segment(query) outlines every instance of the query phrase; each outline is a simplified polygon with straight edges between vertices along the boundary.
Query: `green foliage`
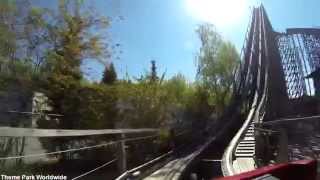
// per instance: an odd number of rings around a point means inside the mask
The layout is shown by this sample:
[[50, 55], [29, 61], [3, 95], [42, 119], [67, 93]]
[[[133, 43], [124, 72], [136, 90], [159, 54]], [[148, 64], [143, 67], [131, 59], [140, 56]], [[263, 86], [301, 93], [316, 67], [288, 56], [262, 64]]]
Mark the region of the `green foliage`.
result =
[[90, 58], [91, 59], [101, 60], [107, 53], [101, 38], [100, 34], [92, 34], [92, 28], [105, 28], [108, 22], [103, 16], [95, 16], [87, 11], [80, 13], [83, 9], [81, 5], [75, 1], [71, 1], [75, 4], [70, 4], [70, 1], [60, 1], [58, 13], [52, 15], [55, 20], [46, 26], [48, 33], [49, 40], [50, 40], [54, 47], [48, 54], [51, 61], [50, 66], [53, 66], [53, 72], [72, 76], [77, 79], [81, 78], [80, 66], [83, 61]]
[[[95, 129], [99, 129], [114, 128], [114, 120], [116, 116], [117, 112], [116, 107], [117, 100], [115, 87], [110, 87], [97, 84], [87, 84], [83, 85], [78, 81], [76, 81], [71, 78], [67, 76], [54, 76], [58, 79], [50, 79], [52, 83], [48, 90], [44, 89], [45, 93], [50, 99], [52, 101], [51, 106], [52, 104], [55, 113], [63, 114], [65, 116], [61, 117], [55, 126], [51, 125], [48, 127], [44, 124], [39, 124], [43, 128], [53, 128], [76, 129], [86, 129], [90, 128]], [[54, 90], [50, 89], [54, 87]]]
[[120, 103], [123, 107], [119, 117], [123, 120], [123, 126], [136, 127], [158, 127], [165, 124], [167, 113], [168, 106], [167, 106], [170, 101], [167, 95], [160, 83], [151, 83], [144, 81], [137, 83], [123, 83], [118, 85], [118, 90]]
[[0, 2], [0, 60], [0, 71], [15, 71], [15, 62], [19, 61], [24, 64], [24, 60], [31, 64], [30, 71], [34, 71], [39, 66], [41, 61], [43, 61], [44, 54], [43, 49], [46, 49], [46, 47], [42, 45], [46, 44], [46, 34], [41, 27], [44, 25], [43, 17], [45, 13], [42, 9], [30, 7], [30, 3], [26, 0], [17, 0], [5, 1]]
[[117, 115], [117, 106], [116, 87], [111, 87], [101, 86], [97, 84], [93, 84], [82, 88], [79, 93], [80, 99], [79, 114], [81, 118], [79, 122], [80, 126], [84, 128], [95, 129], [99, 129], [114, 128], [115, 124], [115, 119]]
[[164, 83], [164, 88], [166, 89], [167, 93], [170, 97], [171, 101], [175, 103], [176, 105], [184, 108], [187, 104], [187, 102], [190, 96], [194, 93], [192, 85], [189, 84], [184, 76], [180, 73], [178, 73]]
[[[79, 1], [68, 1], [60, 0], [56, 11], [31, 7], [25, 2], [26, 10], [23, 16], [18, 10], [20, 5], [7, 1], [2, 1], [1, 12], [7, 19], [0, 23], [0, 48], [0, 73], [8, 75], [2, 77], [14, 77], [22, 82], [35, 82], [49, 98], [55, 113], [65, 115], [61, 120], [50, 124], [40, 123], [42, 127], [51, 128], [55, 127], [64, 128], [103, 128], [115, 126], [115, 121], [124, 122], [118, 126], [139, 127], [150, 127], [165, 126], [174, 119], [178, 111], [191, 113], [197, 116], [208, 116], [214, 109], [220, 114], [229, 101], [233, 80], [233, 72], [239, 58], [234, 46], [230, 42], [225, 42], [212, 26], [206, 24], [199, 27], [197, 32], [201, 41], [201, 48], [197, 57], [198, 67], [197, 81], [191, 85], [180, 73], [168, 80], [164, 80], [164, 75], [159, 79], [155, 60], [151, 62], [150, 72], [135, 82], [129, 80], [116, 83], [117, 75], [113, 64], [106, 66], [102, 82], [105, 84], [84, 83], [80, 67], [86, 60], [93, 59], [101, 61], [110, 54], [100, 32], [109, 26], [109, 21], [106, 17], [98, 16], [87, 8]], [[12, 24], [18, 21], [22, 23], [22, 36], [17, 39], [17, 30], [12, 29]], [[20, 47], [27, 50], [26, 54], [17, 56], [16, 52]], [[19, 12], [23, 18], [18, 19], [15, 17]], [[24, 43], [16, 43], [23, 39]], [[6, 80], [0, 80], [4, 84]]]
[[117, 85], [118, 98], [120, 103], [123, 108], [120, 108], [118, 116], [119, 120], [116, 122], [122, 122], [118, 125], [122, 127], [131, 127], [138, 128], [145, 127], [168, 128], [174, 126], [179, 122], [181, 127], [191, 122], [188, 122], [195, 119], [202, 119], [207, 118], [210, 114], [209, 106], [207, 102], [207, 97], [204, 89], [195, 84], [188, 83], [186, 79], [182, 74], [178, 73], [168, 80], [163, 79], [154, 83], [149, 83], [148, 78], [143, 79], [133, 83], [122, 82]]
[[156, 62], [157, 61], [153, 60], [151, 62], [151, 71], [150, 78], [150, 82], [156, 82], [159, 78], [157, 75], [157, 71]]
[[[114, 108], [115, 98], [109, 96], [115, 93], [105, 87], [94, 84], [86, 85], [82, 84], [82, 75], [80, 67], [83, 62], [88, 59], [94, 59], [100, 61], [106, 56], [107, 50], [101, 36], [97, 33], [92, 33], [92, 29], [101, 30], [108, 27], [108, 20], [102, 16], [97, 16], [93, 13], [85, 8], [79, 1], [66, 1], [60, 0], [57, 12], [51, 11], [49, 18], [41, 17], [44, 22], [43, 30], [47, 32], [47, 42], [53, 47], [45, 53], [45, 61], [42, 68], [46, 74], [42, 80], [42, 89], [49, 98], [55, 113], [62, 114], [65, 116], [54, 125], [54, 123], [49, 126], [53, 127], [78, 129], [87, 128], [112, 128], [113, 124], [110, 119], [114, 118], [112, 107]], [[38, 124], [45, 127], [44, 123]], [[33, 13], [38, 15], [37, 11]]]
[[[56, 113], [65, 115], [60, 121], [46, 122], [45, 121], [39, 122], [40, 127], [49, 128], [84, 128], [89, 125], [93, 128], [112, 128], [113, 124], [110, 117], [114, 117], [110, 102], [114, 108], [115, 98], [109, 96], [116, 93], [103, 86], [99, 86], [94, 84], [86, 85], [82, 84], [82, 74], [79, 68], [83, 62], [88, 59], [94, 59], [101, 62], [108, 55], [108, 51], [105, 47], [105, 41], [102, 41], [102, 34], [96, 33], [108, 27], [109, 23], [108, 19], [102, 16], [97, 15], [90, 10], [85, 8], [83, 4], [79, 1], [59, 1], [58, 9], [54, 10], [31, 7], [27, 1], [22, 0], [18, 1], [1, 1], [0, 22], [0, 77], [1, 88], [5, 89], [5, 85], [9, 86], [10, 82], [19, 83], [26, 87], [30, 86], [34, 89], [40, 89], [50, 98], [50, 104]], [[105, 102], [95, 102], [93, 99], [103, 100]], [[94, 108], [95, 104], [99, 107]], [[86, 122], [89, 120], [93, 122]]]
[[110, 65], [106, 66], [104, 71], [103, 74], [102, 80], [101, 83], [108, 84], [110, 85], [115, 83], [117, 79], [117, 74], [113, 64], [112, 62]]
[[8, 61], [9, 59], [14, 57], [14, 54], [16, 50], [16, 35], [15, 30], [14, 32], [12, 28], [13, 26], [11, 25], [15, 24], [16, 19], [15, 18], [16, 12], [17, 14], [15, 3], [12, 3], [14, 2], [7, 0], [5, 0], [0, 2], [0, 72], [3, 67], [1, 67], [4, 61]]
[[[53, 109], [51, 113], [62, 114], [58, 119], [53, 118], [49, 120], [41, 119], [37, 122], [40, 128], [83, 129], [130, 128], [161, 128], [160, 141], [166, 141], [169, 137], [169, 129], [173, 127], [184, 128], [192, 120], [200, 121], [209, 117], [214, 110], [220, 114], [228, 103], [232, 90], [233, 72], [238, 62], [239, 57], [233, 45], [224, 41], [216, 31], [209, 25], [201, 25], [197, 31], [201, 42], [201, 48], [197, 57], [198, 67], [197, 81], [190, 84], [182, 74], [177, 74], [169, 79], [165, 79], [165, 72], [160, 77], [157, 71], [156, 61], [151, 61], [150, 71], [133, 82], [128, 75], [126, 80], [117, 80], [117, 75], [114, 65], [106, 66], [101, 83], [93, 83], [85, 80], [80, 67], [85, 61], [96, 60], [104, 64], [110, 53], [104, 37], [100, 33], [109, 27], [109, 21], [106, 17], [100, 16], [89, 10], [79, 1], [68, 1], [60, 0], [57, 9], [53, 10], [30, 7], [28, 3], [24, 3], [25, 7], [24, 13], [20, 12], [23, 6], [13, 1], [0, 1], [0, 18], [6, 18], [0, 20], [0, 91], [4, 91], [12, 83], [17, 83], [31, 94], [34, 90], [43, 92], [48, 98]], [[48, 151], [67, 149], [76, 144], [70, 140], [53, 139], [42, 141], [43, 145]], [[89, 143], [83, 140], [77, 145], [96, 144], [104, 140], [98, 138]], [[18, 28], [14, 26], [17, 22], [22, 26]], [[64, 154], [63, 159], [69, 156]]]
[[[115, 125], [118, 111], [117, 106], [117, 93], [115, 87], [98, 84], [86, 83], [80, 82], [73, 79], [68, 76], [58, 76], [62, 78], [66, 78], [69, 77], [69, 79], [55, 79], [55, 83], [49, 86], [56, 89], [54, 91], [50, 89], [45, 91], [45, 93], [50, 99], [52, 101], [53, 113], [64, 114], [58, 120], [52, 119], [48, 121], [44, 119], [38, 121], [38, 126], [42, 128], [75, 129], [110, 129], [115, 128]], [[85, 146], [89, 144], [98, 144], [104, 142], [103, 137], [96, 137], [93, 142], [91, 141], [81, 141], [81, 139], [73, 139], [69, 140], [64, 138], [60, 138], [45, 140], [41, 141], [43, 145], [48, 151], [52, 151]], [[91, 153], [79, 154], [81, 158], [90, 156], [95, 159], [100, 159], [96, 151], [92, 151]], [[72, 159], [72, 155], [63, 153], [60, 159]]]
[[232, 85], [234, 82], [234, 72], [238, 62], [239, 62], [239, 56], [234, 46], [229, 42], [224, 41], [218, 33], [214, 30], [213, 26], [208, 24], [204, 24], [198, 28], [197, 32], [201, 41], [201, 45], [200, 51], [196, 58], [198, 65], [198, 71], [197, 75], [200, 85], [204, 87], [206, 91], [208, 98], [208, 102], [218, 114], [222, 113], [229, 101], [232, 91]]

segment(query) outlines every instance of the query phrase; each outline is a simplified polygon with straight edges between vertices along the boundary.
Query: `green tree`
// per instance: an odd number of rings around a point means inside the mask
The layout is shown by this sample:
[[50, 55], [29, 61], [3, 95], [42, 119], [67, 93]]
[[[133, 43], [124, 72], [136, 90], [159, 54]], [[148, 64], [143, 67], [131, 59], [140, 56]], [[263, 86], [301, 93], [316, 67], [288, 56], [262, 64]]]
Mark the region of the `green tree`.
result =
[[150, 78], [150, 82], [156, 82], [159, 78], [157, 75], [157, 71], [156, 62], [157, 61], [153, 60], [151, 62], [151, 69]]
[[[25, 19], [29, 14], [30, 7], [28, 5], [27, 1], [21, 0], [5, 0], [0, 2], [0, 98], [2, 101], [9, 97], [12, 97], [12, 92], [18, 93], [19, 101], [12, 100], [8, 101], [8, 107], [14, 104], [18, 111], [27, 111], [27, 104], [31, 101], [33, 90], [33, 75], [32, 71], [33, 67], [31, 62], [27, 61], [23, 51], [23, 43], [26, 39], [23, 29], [25, 28], [26, 23]], [[24, 155], [25, 138], [17, 139], [13, 138], [9, 138], [6, 140], [0, 143], [4, 145], [0, 149], [0, 153], [5, 156], [14, 155]], [[10, 126], [25, 126], [26, 124], [15, 118], [10, 118]], [[0, 163], [1, 168], [5, 170], [7, 165], [5, 160]], [[22, 160], [15, 161], [17, 165], [21, 165]], [[7, 106], [0, 108], [2, 112]], [[17, 102], [21, 106], [17, 107]]]
[[[97, 33], [106, 28], [109, 23], [108, 19], [103, 16], [97, 16], [89, 10], [85, 10], [85, 6], [79, 1], [68, 1], [60, 0], [58, 11], [59, 12], [53, 15], [52, 19], [55, 19], [55, 21], [48, 23], [46, 27], [48, 29], [49, 39], [53, 46], [52, 50], [48, 52], [49, 64], [53, 73], [72, 76], [74, 79], [78, 80], [82, 78], [80, 69], [80, 65], [86, 60], [91, 59], [102, 61], [107, 53], [106, 51], [105, 44], [102, 40], [102, 35]], [[92, 32], [93, 27], [97, 31]]]
[[30, 91], [35, 84], [32, 82], [38, 74], [34, 72], [34, 64], [30, 59], [25, 52], [28, 45], [27, 40], [32, 36], [24, 32], [26, 28], [27, 30], [28, 21], [27, 19], [31, 17], [33, 9], [27, 0], [5, 0], [0, 2], [0, 84], [2, 90], [6, 90], [9, 84], [13, 85], [14, 84], [24, 86], [25, 90]]
[[19, 68], [24, 65], [28, 66], [30, 72], [35, 71], [36, 64], [39, 64], [40, 60], [43, 56], [43, 53], [41, 56], [39, 53], [35, 54], [35, 52], [40, 52], [40, 49], [45, 49], [44, 45], [40, 48], [40, 46], [44, 44], [43, 34], [40, 30], [41, 21], [44, 11], [42, 11], [38, 8], [31, 7], [31, 6], [28, 0], [14, 0], [10, 1], [6, 0], [0, 2], [0, 72], [5, 72], [10, 74], [10, 76], [18, 76], [19, 72]]
[[200, 51], [196, 57], [198, 67], [197, 78], [202, 86], [207, 90], [208, 96], [208, 103], [213, 106], [216, 112], [219, 116], [222, 113], [229, 101], [232, 91], [232, 85], [234, 82], [234, 72], [238, 62], [240, 58], [234, 46], [230, 42], [224, 41], [220, 35], [216, 31], [212, 25], [208, 24], [204, 24], [199, 26], [197, 32], [201, 42], [201, 46]]
[[[94, 59], [100, 61], [102, 61], [108, 52], [105, 47], [105, 43], [102, 42], [102, 35], [94, 32], [99, 32], [108, 27], [109, 22], [107, 18], [103, 16], [98, 16], [91, 11], [86, 9], [85, 5], [79, 1], [68, 1], [60, 0], [58, 10], [57, 12], [51, 12], [51, 17], [44, 19], [45, 28], [47, 32], [47, 40], [53, 48], [48, 50], [44, 67], [48, 72], [43, 86], [46, 93], [50, 100], [55, 112], [64, 115], [59, 124], [59, 128], [81, 128], [79, 122], [82, 116], [79, 109], [81, 85], [82, 75], [80, 67], [83, 62], [89, 59]], [[98, 31], [92, 32], [93, 27]]]
[[5, 64], [9, 64], [5, 61], [13, 60], [15, 55], [16, 47], [16, 33], [15, 33], [13, 28], [15, 25], [16, 20], [15, 16], [17, 12], [16, 9], [16, 5], [15, 3], [11, 1], [6, 0], [0, 2], [0, 70], [2, 70], [3, 69]]
[[169, 79], [164, 85], [166, 89], [168, 92], [168, 94], [172, 96], [172, 100], [178, 105], [184, 106], [186, 104], [186, 100], [185, 97], [188, 90], [190, 88], [186, 79], [180, 72]]
[[117, 79], [117, 74], [113, 64], [112, 62], [110, 65], [105, 66], [105, 70], [104, 70], [102, 79], [101, 83], [107, 84], [110, 85], [115, 83]]

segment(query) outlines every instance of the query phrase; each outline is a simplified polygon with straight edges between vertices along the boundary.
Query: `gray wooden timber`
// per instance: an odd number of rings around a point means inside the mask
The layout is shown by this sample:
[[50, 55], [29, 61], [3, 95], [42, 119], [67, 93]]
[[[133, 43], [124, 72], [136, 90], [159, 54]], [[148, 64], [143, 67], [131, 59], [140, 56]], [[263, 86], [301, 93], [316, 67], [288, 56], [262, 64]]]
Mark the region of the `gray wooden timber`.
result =
[[63, 137], [82, 136], [99, 135], [120, 134], [127, 134], [153, 132], [157, 132], [160, 130], [156, 129], [151, 129], [147, 128], [143, 129], [109, 129], [87, 130], [82, 130], [60, 129], [46, 129], [26, 128], [4, 127], [0, 127], [0, 137], [53, 137]]

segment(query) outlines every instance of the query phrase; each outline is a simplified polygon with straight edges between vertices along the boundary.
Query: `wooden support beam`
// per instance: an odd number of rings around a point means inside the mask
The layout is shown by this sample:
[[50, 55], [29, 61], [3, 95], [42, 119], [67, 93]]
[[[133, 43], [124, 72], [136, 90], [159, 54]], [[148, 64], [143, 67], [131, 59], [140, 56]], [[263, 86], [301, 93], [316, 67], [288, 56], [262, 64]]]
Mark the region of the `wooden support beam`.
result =
[[122, 173], [123, 173], [127, 171], [127, 164], [126, 151], [126, 147], [124, 139], [125, 139], [125, 134], [120, 134], [121, 141], [119, 143], [118, 148], [118, 152], [117, 156], [118, 160], [118, 168], [121, 174]]
[[4, 127], [0, 127], [0, 137], [69, 137], [82, 136], [99, 135], [120, 134], [144, 133], [149, 133], [156, 132], [160, 131], [157, 129], [147, 129], [149, 128], [141, 129], [103, 129], [87, 130], [83, 130], [61, 129], [46, 129], [24, 128]]

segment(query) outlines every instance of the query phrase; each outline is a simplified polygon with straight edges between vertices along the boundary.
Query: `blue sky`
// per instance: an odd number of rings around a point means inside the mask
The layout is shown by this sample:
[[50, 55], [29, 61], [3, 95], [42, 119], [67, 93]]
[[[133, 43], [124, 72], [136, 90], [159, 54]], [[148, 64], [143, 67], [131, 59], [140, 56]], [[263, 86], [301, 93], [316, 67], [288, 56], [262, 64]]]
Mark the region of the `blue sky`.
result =
[[[186, 6], [187, 0], [96, 0], [92, 1], [88, 1], [100, 14], [109, 16], [113, 19], [111, 27], [108, 31], [110, 37], [113, 43], [121, 43], [120, 49], [122, 54], [117, 53], [120, 59], [114, 57], [110, 60], [115, 63], [120, 78], [127, 72], [132, 76], [139, 76], [149, 69], [151, 59], [156, 61], [160, 73], [166, 71], [167, 78], [179, 72], [183, 74], [191, 81], [195, 78], [195, 69], [196, 71], [194, 57], [199, 49], [199, 42], [194, 29], [205, 20], [194, 16]], [[278, 31], [283, 31], [289, 27], [314, 27], [320, 25], [320, 13], [317, 12], [320, 5], [320, 1], [314, 0], [308, 0], [308, 2], [301, 0], [264, 0], [262, 2], [266, 9], [274, 29]], [[217, 30], [222, 34], [225, 39], [234, 43], [238, 50], [241, 48], [249, 19], [250, 11], [250, 7], [261, 2], [257, 0], [243, 0], [240, 2], [246, 2], [243, 8], [241, 17], [234, 22], [224, 25], [217, 24]], [[84, 70], [90, 74], [90, 79], [96, 80], [100, 79], [103, 67], [95, 63], [89, 63]], [[37, 3], [45, 6], [49, 6], [46, 0], [37, 0]], [[229, 9], [230, 13], [235, 13], [235, 9]], [[221, 13], [228, 12], [228, 9], [223, 9]], [[119, 20], [119, 16], [123, 16], [123, 20]], [[210, 5], [214, 6], [219, 4], [212, 3]], [[230, 2], [241, 0], [229, 0]], [[220, 19], [225, 18], [222, 14]], [[214, 16], [220, 16], [219, 13]], [[199, 3], [203, 0], [198, 0]]]

